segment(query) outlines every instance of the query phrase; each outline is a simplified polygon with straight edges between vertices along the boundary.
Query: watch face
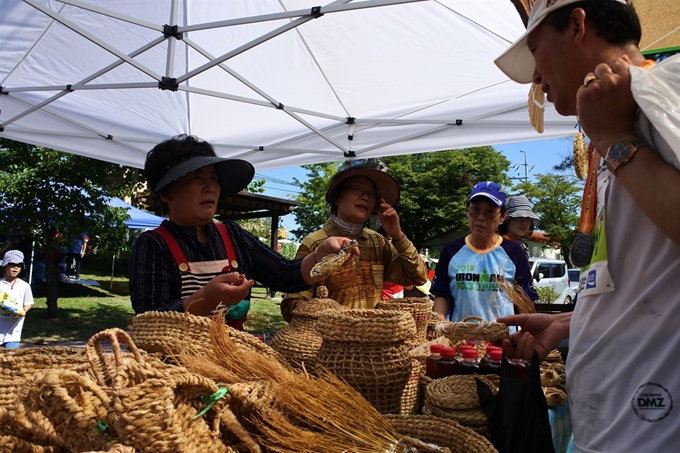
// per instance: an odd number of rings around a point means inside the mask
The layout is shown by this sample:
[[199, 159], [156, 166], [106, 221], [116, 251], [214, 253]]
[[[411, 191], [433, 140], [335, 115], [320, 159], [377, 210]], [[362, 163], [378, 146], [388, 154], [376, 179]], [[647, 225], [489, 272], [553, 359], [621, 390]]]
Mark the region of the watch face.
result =
[[616, 143], [610, 150], [609, 153], [609, 160], [613, 162], [621, 162], [625, 160], [628, 156], [630, 152], [630, 145], [626, 142]]

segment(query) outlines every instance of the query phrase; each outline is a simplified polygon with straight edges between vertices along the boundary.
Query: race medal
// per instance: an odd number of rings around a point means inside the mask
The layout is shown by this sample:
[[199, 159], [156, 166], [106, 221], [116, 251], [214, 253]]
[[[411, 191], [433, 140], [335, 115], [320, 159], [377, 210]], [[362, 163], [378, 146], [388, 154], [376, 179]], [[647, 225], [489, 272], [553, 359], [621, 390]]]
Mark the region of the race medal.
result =
[[238, 269], [238, 262], [236, 260], [232, 260], [230, 263], [230, 264], [233, 270], [234, 269]]
[[593, 250], [593, 240], [591, 234], [583, 233], [578, 233], [571, 247], [570, 256], [572, 263], [578, 267], [584, 267], [590, 264]]

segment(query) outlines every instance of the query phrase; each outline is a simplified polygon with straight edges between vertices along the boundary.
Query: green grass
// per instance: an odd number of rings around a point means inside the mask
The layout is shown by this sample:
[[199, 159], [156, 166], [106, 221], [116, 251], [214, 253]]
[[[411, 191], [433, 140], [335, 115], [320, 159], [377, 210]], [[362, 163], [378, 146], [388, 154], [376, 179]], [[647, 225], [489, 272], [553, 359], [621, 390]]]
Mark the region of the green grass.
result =
[[[34, 293], [35, 307], [27, 313], [22, 335], [22, 342], [26, 344], [36, 344], [59, 342], [86, 341], [97, 332], [110, 328], [116, 327], [127, 330], [128, 320], [135, 315], [129, 299], [128, 280], [122, 277], [114, 277], [112, 284], [110, 276], [93, 274], [81, 274], [82, 279], [99, 281], [100, 287], [75, 284], [59, 284], [58, 319], [48, 319], [45, 294], [44, 289], [39, 289]], [[245, 329], [250, 332], [270, 336], [286, 324], [280, 313], [278, 299], [267, 298], [263, 288], [255, 288]]]

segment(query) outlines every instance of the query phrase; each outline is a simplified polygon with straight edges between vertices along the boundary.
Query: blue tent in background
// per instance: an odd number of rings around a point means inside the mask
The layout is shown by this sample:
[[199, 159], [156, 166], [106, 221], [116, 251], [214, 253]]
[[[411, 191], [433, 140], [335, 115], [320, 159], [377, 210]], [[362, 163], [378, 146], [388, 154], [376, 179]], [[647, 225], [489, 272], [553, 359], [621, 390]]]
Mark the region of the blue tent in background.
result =
[[145, 211], [132, 206], [126, 203], [121, 199], [114, 197], [110, 199], [109, 204], [111, 207], [122, 208], [126, 208], [130, 219], [125, 221], [126, 225], [131, 229], [144, 229], [146, 230], [155, 228], [160, 225], [164, 218], [157, 216]]

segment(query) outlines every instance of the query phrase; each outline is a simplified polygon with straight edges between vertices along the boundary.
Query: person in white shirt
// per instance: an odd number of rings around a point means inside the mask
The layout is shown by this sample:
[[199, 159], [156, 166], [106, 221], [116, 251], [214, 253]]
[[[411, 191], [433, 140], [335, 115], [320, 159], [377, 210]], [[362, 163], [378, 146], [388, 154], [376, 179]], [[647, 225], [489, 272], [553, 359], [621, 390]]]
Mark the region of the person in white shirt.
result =
[[23, 253], [17, 250], [9, 250], [5, 254], [0, 265], [3, 275], [0, 279], [0, 300], [2, 300], [2, 308], [0, 312], [0, 345], [6, 348], [15, 348], [19, 347], [26, 313], [32, 308], [34, 302], [32, 292], [29, 284], [18, 277], [24, 266], [24, 258]]

